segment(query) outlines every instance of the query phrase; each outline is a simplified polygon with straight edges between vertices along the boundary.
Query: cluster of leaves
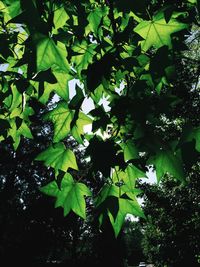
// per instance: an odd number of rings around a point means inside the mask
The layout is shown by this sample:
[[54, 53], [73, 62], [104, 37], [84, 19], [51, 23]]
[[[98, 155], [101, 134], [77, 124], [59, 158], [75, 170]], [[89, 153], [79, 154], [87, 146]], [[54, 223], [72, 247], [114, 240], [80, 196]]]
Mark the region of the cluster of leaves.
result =
[[[181, 104], [182, 98], [173, 94], [172, 88], [175, 82], [176, 71], [174, 65], [174, 61], [177, 51], [181, 49], [185, 34], [196, 21], [196, 16], [200, 5], [195, 1], [179, 1], [175, 4], [170, 1], [134, 1], [86, 0], [82, 1], [40, 0], [0, 0], [0, 31], [1, 47], [0, 51], [1, 75], [0, 97], [1, 101], [0, 121], [1, 125], [0, 136], [1, 141], [11, 138], [15, 149], [20, 145], [21, 136], [33, 138], [30, 128], [33, 116], [37, 113], [38, 105], [46, 105], [50, 97], [54, 95], [58, 101], [56, 106], [44, 115], [44, 121], [50, 121], [54, 126], [53, 141], [46, 150], [37, 156], [36, 160], [43, 161], [46, 166], [54, 170], [55, 180], [40, 189], [45, 193], [57, 198], [56, 205], [64, 208], [64, 215], [68, 214], [71, 210], [85, 219], [85, 196], [92, 196], [91, 190], [83, 183], [72, 177], [70, 169], [79, 170], [74, 152], [63, 144], [63, 139], [70, 135], [80, 144], [87, 146], [86, 155], [91, 161], [90, 173], [101, 173], [106, 181], [99, 193], [93, 196], [100, 224], [108, 217], [117, 236], [128, 213], [138, 216], [145, 217], [137, 201], [137, 196], [140, 192], [135, 183], [138, 178], [144, 177], [148, 166], [153, 164], [159, 181], [167, 171], [183, 183], [187, 174], [187, 166], [183, 157], [185, 144], [192, 143], [191, 149], [200, 152], [199, 128], [188, 124], [188, 120], [183, 120], [178, 135], [175, 139], [165, 135], [165, 131], [162, 127], [164, 117], [170, 118], [177, 104]], [[94, 108], [87, 115], [82, 107], [86, 99], [93, 103]], [[73, 98], [69, 86], [72, 82], [76, 83], [76, 92]], [[87, 133], [85, 126], [92, 124], [92, 134]], [[102, 100], [106, 98], [109, 104], [105, 109]]]

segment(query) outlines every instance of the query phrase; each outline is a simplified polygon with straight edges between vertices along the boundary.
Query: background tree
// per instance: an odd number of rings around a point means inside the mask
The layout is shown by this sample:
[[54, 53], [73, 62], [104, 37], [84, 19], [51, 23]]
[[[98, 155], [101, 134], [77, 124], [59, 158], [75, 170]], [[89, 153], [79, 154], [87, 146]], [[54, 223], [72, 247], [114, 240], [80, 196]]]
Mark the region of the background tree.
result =
[[144, 252], [148, 260], [156, 264], [156, 266], [173, 266], [178, 267], [184, 265], [199, 266], [198, 260], [200, 248], [199, 246], [200, 242], [199, 237], [200, 237], [199, 210], [199, 165], [193, 167], [193, 171], [188, 178], [190, 184], [186, 187], [181, 187], [170, 177], [165, 177], [160, 186], [156, 185], [144, 185], [145, 198], [144, 203], [144, 208], [148, 218], [148, 223], [144, 224], [144, 233], [143, 246]]
[[133, 221], [132, 219], [128, 218], [127, 219], [123, 227], [123, 235], [125, 246], [126, 257], [128, 265], [133, 266], [138, 266], [141, 261], [145, 259], [145, 258], [143, 251], [142, 242], [144, 235], [143, 237], [143, 232], [142, 228], [138, 222], [139, 221]]

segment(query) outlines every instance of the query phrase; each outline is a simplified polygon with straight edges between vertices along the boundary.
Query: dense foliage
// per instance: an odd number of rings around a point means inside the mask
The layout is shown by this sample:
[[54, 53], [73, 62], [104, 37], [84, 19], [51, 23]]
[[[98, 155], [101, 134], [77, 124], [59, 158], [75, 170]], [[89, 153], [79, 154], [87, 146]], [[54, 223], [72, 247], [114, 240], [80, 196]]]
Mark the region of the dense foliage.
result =
[[[195, 156], [192, 163], [194, 164], [200, 151], [200, 128], [186, 116], [180, 118], [177, 110], [185, 102], [185, 95], [176, 90], [176, 60], [186, 48], [183, 42], [194, 24], [199, 26], [198, 21], [199, 2], [194, 0], [176, 1], [150, 1], [146, 0], [134, 1], [86, 0], [82, 1], [40, 0], [0, 0], [0, 43], [1, 82], [0, 93], [1, 104], [0, 121], [1, 125], [0, 139], [3, 143], [10, 138], [17, 153], [22, 136], [32, 139], [36, 137], [30, 130], [40, 106], [44, 108], [43, 120], [53, 123], [53, 141], [48, 143], [48, 148], [35, 156], [35, 160], [44, 162], [45, 166], [53, 171], [55, 180], [41, 188], [41, 191], [56, 198], [56, 207], [63, 207], [65, 216], [72, 211], [82, 218], [86, 218], [86, 206], [85, 197], [92, 198], [100, 224], [109, 218], [117, 237], [119, 233], [127, 213], [146, 218], [137, 201], [137, 196], [141, 191], [136, 185], [136, 180], [145, 176], [148, 166], [153, 165], [159, 182], [167, 172], [184, 184], [191, 167], [185, 152], [186, 145]], [[62, 141], [68, 136], [72, 136], [80, 145], [87, 147], [85, 157], [91, 164], [87, 171], [89, 179], [94, 183], [97, 173], [102, 182], [100, 193], [90, 189], [82, 180], [82, 175], [77, 175], [79, 168], [74, 151]], [[58, 104], [46, 113], [46, 106], [51, 96]], [[174, 131], [166, 135], [166, 128], [170, 120], [174, 122]], [[86, 101], [91, 101], [92, 109], [87, 115], [84, 107]], [[92, 133], [87, 132], [86, 126], [92, 124]], [[76, 82], [75, 93], [69, 85]], [[105, 99], [109, 102], [105, 108]]]
[[143, 185], [145, 194], [144, 209], [148, 219], [148, 223], [143, 223], [144, 235], [143, 244], [144, 252], [148, 260], [155, 263], [158, 266], [174, 266], [179, 267], [189, 265], [194, 267], [200, 265], [199, 259], [200, 255], [200, 226], [199, 222], [200, 212], [199, 205], [200, 201], [199, 170], [199, 165], [193, 167], [193, 170], [188, 178], [190, 183], [189, 186], [180, 187], [178, 184], [169, 177], [163, 180], [160, 186], [156, 185]]

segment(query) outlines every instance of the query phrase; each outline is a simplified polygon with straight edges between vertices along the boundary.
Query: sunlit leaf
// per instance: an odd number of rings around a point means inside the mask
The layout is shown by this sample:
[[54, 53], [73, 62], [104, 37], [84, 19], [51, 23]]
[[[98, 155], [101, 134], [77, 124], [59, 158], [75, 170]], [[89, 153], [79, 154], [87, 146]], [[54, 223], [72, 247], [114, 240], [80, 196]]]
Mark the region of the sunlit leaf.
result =
[[187, 24], [179, 22], [179, 21], [173, 18], [172, 17], [168, 23], [166, 23], [163, 13], [158, 13], [157, 15], [153, 17], [153, 19], [149, 21], [145, 20], [140, 23], [135, 27], [134, 31], [144, 38], [144, 41], [141, 42], [141, 46], [144, 51], [146, 51], [153, 46], [157, 48], [159, 48], [165, 45], [166, 45], [171, 48], [171, 34], [176, 32], [187, 28]]
[[85, 134], [84, 133], [84, 128], [86, 125], [90, 125], [92, 123], [92, 119], [83, 113], [81, 112], [79, 112], [78, 118], [75, 124], [72, 129], [72, 134], [75, 139], [80, 143], [83, 143], [81, 135]]
[[139, 217], [145, 218], [145, 216], [140, 206], [137, 201], [137, 200], [134, 201], [126, 199], [120, 198], [119, 199], [119, 210], [115, 219], [112, 214], [112, 213], [108, 211], [108, 214], [116, 236], [117, 237], [121, 229], [125, 219], [126, 215], [129, 214]]
[[54, 181], [41, 188], [40, 190], [44, 193], [48, 195], [53, 196], [57, 198], [55, 205], [55, 207], [63, 207], [64, 209], [64, 216], [66, 216], [71, 210], [79, 216], [83, 218], [84, 220], [86, 217], [86, 205], [84, 196], [91, 196], [91, 192], [90, 191], [86, 185], [82, 183], [75, 182], [72, 177], [68, 172], [63, 178], [61, 184], [61, 188], [59, 189], [56, 181]]
[[91, 43], [93, 44], [89, 43], [89, 44], [85, 41], [81, 42], [83, 43], [78, 43], [72, 47], [73, 51], [76, 53], [72, 58], [72, 60], [74, 63], [79, 74], [82, 70], [83, 70], [87, 69], [88, 65], [93, 62], [93, 55], [94, 57], [96, 53], [95, 50], [96, 46], [97, 48], [97, 44]]
[[18, 148], [20, 141], [21, 135], [30, 139], [33, 139], [33, 136], [29, 128], [25, 122], [23, 121], [20, 127], [18, 129], [15, 120], [16, 119], [11, 119], [10, 122], [10, 129], [8, 131], [8, 136], [11, 136], [13, 140], [13, 146], [15, 150]]
[[39, 154], [35, 159], [35, 160], [44, 161], [44, 163], [48, 168], [49, 166], [55, 169], [55, 170], [57, 174], [58, 170], [66, 171], [69, 169], [67, 168], [72, 168], [76, 170], [78, 170], [78, 165], [77, 167], [76, 159], [74, 154], [70, 149], [66, 148], [64, 144], [62, 143], [58, 143], [54, 145], [52, 145], [44, 151]]
[[54, 21], [54, 26], [56, 30], [63, 27], [66, 23], [66, 22], [69, 18], [69, 17], [64, 7], [60, 6], [62, 7], [59, 7], [55, 6], [54, 11], [54, 18], [53, 23]]
[[70, 125], [72, 121], [74, 115], [74, 111], [69, 109], [67, 103], [65, 102], [60, 102], [55, 109], [54, 109], [45, 115], [45, 120], [50, 120], [53, 122], [54, 126], [54, 136], [53, 140], [54, 142], [58, 142], [63, 139], [66, 138], [70, 131]]
[[57, 41], [57, 46], [55, 43], [52, 38], [39, 33], [36, 33], [33, 38], [36, 46], [36, 52], [37, 50], [36, 56], [36, 60], [37, 72], [46, 70], [50, 68], [54, 65], [58, 66], [61, 70], [68, 72], [69, 70], [69, 65], [66, 58], [67, 57], [67, 53], [65, 47], [62, 43], [58, 42]]
[[53, 122], [54, 126], [54, 136], [53, 140], [54, 142], [58, 142], [63, 139], [67, 137], [71, 130], [71, 132], [75, 139], [80, 143], [82, 143], [82, 139], [81, 136], [84, 132], [84, 126], [91, 124], [92, 120], [88, 116], [81, 112], [78, 113], [78, 116], [73, 126], [73, 128], [71, 124], [74, 118], [75, 112], [74, 110], [69, 109], [69, 108], [66, 102], [60, 102], [55, 109], [54, 109], [45, 115], [45, 120], [49, 120]]
[[104, 7], [99, 7], [94, 9], [94, 10], [90, 12], [87, 18], [89, 23], [88, 27], [89, 27], [90, 30], [94, 32], [95, 35], [99, 34], [98, 33], [98, 29], [102, 19], [106, 14], [108, 14], [109, 9], [108, 8], [107, 6], [102, 6]]
[[99, 194], [97, 198], [96, 199], [95, 203], [97, 207], [101, 204], [110, 196], [120, 197], [119, 196], [119, 188], [116, 186], [112, 184], [113, 185], [104, 185]]

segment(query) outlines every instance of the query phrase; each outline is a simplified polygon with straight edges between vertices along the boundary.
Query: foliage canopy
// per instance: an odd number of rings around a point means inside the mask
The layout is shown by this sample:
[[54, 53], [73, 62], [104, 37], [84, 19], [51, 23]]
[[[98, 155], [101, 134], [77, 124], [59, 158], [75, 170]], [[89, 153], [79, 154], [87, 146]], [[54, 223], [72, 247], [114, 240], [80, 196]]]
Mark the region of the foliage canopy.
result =
[[[61, 142], [69, 135], [86, 148], [86, 154], [92, 163], [89, 173], [102, 173], [105, 183], [98, 195], [93, 195], [100, 223], [108, 216], [117, 237], [119, 233], [127, 213], [146, 218], [137, 201], [137, 195], [141, 192], [136, 186], [136, 180], [145, 176], [148, 166], [153, 165], [156, 171], [158, 182], [167, 172], [183, 183], [188, 172], [187, 157], [183, 157], [185, 144], [192, 142], [196, 144], [190, 148], [199, 154], [199, 125], [190, 125], [187, 118], [178, 118], [174, 112], [183, 99], [174, 89], [176, 78], [175, 58], [184, 47], [184, 41], [193, 23], [197, 23], [196, 19], [199, 6], [197, 1], [157, 1], [134, 1], [86, 0], [82, 1], [40, 0], [0, 0], [0, 53], [1, 73], [0, 94], [1, 104], [0, 121], [1, 125], [0, 136], [1, 142], [11, 137], [15, 151], [19, 147], [21, 137], [35, 138], [30, 129], [39, 105], [45, 108], [52, 96], [56, 96], [57, 105], [42, 118], [52, 122], [54, 127], [53, 141], [46, 150], [41, 152], [36, 158], [55, 170], [55, 180], [40, 190], [57, 198], [56, 206], [63, 206], [65, 216], [71, 210], [85, 219], [85, 196], [92, 196], [88, 187], [80, 181], [75, 181], [72, 175], [71, 169], [79, 170], [74, 153]], [[175, 120], [178, 130], [175, 135], [166, 135], [165, 126], [166, 119]], [[93, 103], [93, 108], [87, 115], [82, 105], [86, 99]], [[73, 80], [76, 85], [75, 97], [71, 97], [72, 89], [68, 86]], [[92, 123], [92, 133], [88, 133], [85, 126]], [[106, 98], [109, 106], [103, 105]]]

